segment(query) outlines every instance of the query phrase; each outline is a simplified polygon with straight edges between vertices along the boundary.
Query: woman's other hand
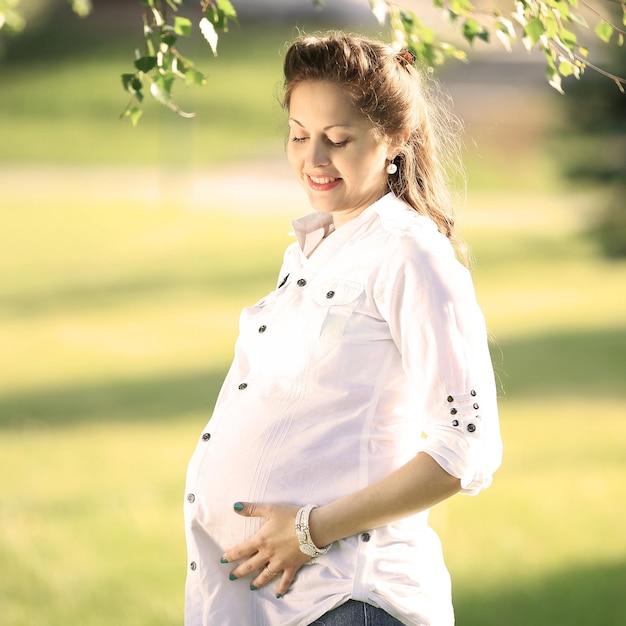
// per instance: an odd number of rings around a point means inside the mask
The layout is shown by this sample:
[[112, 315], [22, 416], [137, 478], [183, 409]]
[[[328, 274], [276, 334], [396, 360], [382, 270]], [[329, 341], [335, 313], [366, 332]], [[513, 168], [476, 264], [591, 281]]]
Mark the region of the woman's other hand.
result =
[[234, 506], [235, 512], [246, 517], [261, 517], [267, 520], [260, 530], [249, 539], [226, 551], [221, 559], [224, 564], [239, 561], [239, 565], [230, 573], [231, 580], [253, 575], [250, 587], [253, 591], [270, 583], [276, 577], [280, 577], [275, 596], [279, 599], [286, 593], [294, 580], [297, 572], [311, 558], [301, 552], [294, 527], [296, 515], [300, 507], [288, 505], [245, 503], [238, 502]]

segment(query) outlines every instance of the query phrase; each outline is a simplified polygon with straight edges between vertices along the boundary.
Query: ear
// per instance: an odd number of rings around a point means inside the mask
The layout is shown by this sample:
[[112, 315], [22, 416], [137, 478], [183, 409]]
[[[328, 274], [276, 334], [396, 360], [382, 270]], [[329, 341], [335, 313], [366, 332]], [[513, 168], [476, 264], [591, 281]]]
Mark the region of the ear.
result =
[[392, 161], [396, 158], [401, 151], [404, 145], [408, 139], [410, 135], [410, 131], [408, 128], [399, 133], [389, 138], [388, 146], [387, 151], [387, 160]]

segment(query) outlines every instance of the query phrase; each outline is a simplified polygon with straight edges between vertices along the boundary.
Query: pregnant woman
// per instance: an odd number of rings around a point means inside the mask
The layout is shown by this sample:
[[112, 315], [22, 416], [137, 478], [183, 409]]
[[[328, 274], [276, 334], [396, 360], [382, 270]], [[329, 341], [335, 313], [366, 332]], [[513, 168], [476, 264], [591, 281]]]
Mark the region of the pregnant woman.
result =
[[188, 469], [185, 508], [188, 562], [185, 626], [238, 626], [375, 625], [451, 626], [454, 622], [449, 578], [438, 537], [428, 524], [428, 508], [457, 493], [475, 494], [489, 485], [502, 457], [495, 387], [484, 322], [455, 232], [445, 166], [452, 121], [410, 55], [368, 38], [332, 33], [298, 39], [288, 50], [284, 64], [284, 105], [290, 124], [286, 155], [315, 212], [292, 223], [297, 241], [287, 248], [275, 290], [242, 312], [234, 358], [208, 425], [201, 433]]

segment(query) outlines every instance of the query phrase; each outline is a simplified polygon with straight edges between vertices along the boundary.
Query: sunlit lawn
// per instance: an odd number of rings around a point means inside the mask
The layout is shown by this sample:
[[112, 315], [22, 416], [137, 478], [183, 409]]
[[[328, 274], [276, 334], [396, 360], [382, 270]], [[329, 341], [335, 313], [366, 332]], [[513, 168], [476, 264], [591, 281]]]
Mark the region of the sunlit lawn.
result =
[[[98, 204], [97, 192], [89, 205], [51, 199], [44, 208], [31, 205], [3, 215], [0, 343], [2, 380], [0, 456], [3, 470], [0, 474], [0, 602], [4, 623], [16, 626], [75, 624], [180, 624], [185, 562], [180, 510], [186, 461], [209, 411], [232, 348], [239, 308], [271, 288], [288, 228], [289, 213], [283, 209], [268, 217], [217, 207], [210, 211], [171, 208], [152, 203]], [[476, 284], [494, 336], [494, 360], [504, 390], [501, 403], [507, 457], [493, 487], [479, 498], [457, 498], [433, 513], [454, 575], [459, 624], [619, 624], [626, 614], [622, 591], [626, 550], [622, 529], [626, 426], [623, 419], [626, 302], [616, 297], [616, 286], [626, 280], [626, 266], [602, 262], [576, 233], [558, 230], [563, 198], [546, 196], [542, 209], [530, 211], [524, 225], [515, 222], [465, 231], [477, 257]], [[503, 198], [481, 194], [466, 211], [478, 225]]]
[[[197, 97], [207, 116], [186, 126], [178, 119], [149, 116], [134, 135], [112, 118], [119, 104], [102, 81], [112, 64], [88, 59], [79, 67], [92, 78], [89, 89], [74, 86], [77, 64], [61, 65], [55, 73], [12, 74], [0, 92], [0, 214], [0, 624], [10, 626], [174, 626], [181, 623], [185, 560], [181, 513], [186, 462], [210, 410], [232, 352], [239, 310], [272, 288], [292, 219], [306, 210], [304, 200], [278, 194], [270, 212], [258, 188], [242, 182], [251, 204], [229, 200], [215, 167], [244, 172], [260, 166], [234, 156], [265, 157], [263, 173], [281, 153], [280, 116], [273, 98], [261, 98], [278, 80], [276, 59], [260, 53], [253, 73], [247, 62], [215, 70], [216, 92]], [[459, 626], [611, 626], [626, 623], [626, 542], [623, 531], [626, 458], [626, 298], [626, 264], [604, 262], [580, 233], [585, 197], [542, 182], [526, 192], [505, 193], [473, 188], [460, 222], [476, 256], [475, 282], [493, 337], [493, 356], [500, 384], [505, 460], [492, 488], [477, 498], [456, 497], [433, 512], [453, 576]], [[500, 189], [516, 177], [497, 156], [486, 155], [479, 168], [483, 175], [493, 165]], [[240, 110], [241, 94], [232, 85], [245, 85], [252, 95]], [[67, 114], [68, 95], [78, 111], [73, 122]], [[528, 165], [528, 177], [542, 176], [536, 161]], [[47, 88], [49, 112], [35, 97]], [[168, 168], [179, 161], [182, 166], [168, 178]], [[60, 167], [46, 165], [57, 155]], [[69, 94], [54, 90], [68, 84]]]

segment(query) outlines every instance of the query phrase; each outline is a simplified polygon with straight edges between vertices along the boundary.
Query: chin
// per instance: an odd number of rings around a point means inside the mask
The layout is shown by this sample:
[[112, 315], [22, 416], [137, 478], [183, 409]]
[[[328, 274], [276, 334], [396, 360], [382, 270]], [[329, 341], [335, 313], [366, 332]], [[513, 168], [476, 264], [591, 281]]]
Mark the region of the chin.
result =
[[337, 210], [337, 207], [328, 203], [317, 201], [310, 199], [310, 203], [312, 208], [317, 212], [324, 213], [331, 213]]

